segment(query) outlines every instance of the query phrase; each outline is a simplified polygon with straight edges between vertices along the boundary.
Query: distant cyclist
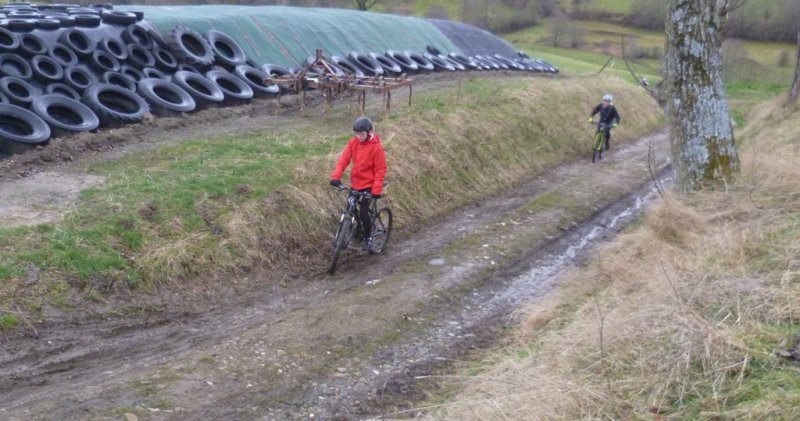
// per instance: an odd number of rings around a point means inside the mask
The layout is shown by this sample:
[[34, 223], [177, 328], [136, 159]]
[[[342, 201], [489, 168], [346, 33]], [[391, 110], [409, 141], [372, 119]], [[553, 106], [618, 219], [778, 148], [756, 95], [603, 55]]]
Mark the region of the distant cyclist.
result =
[[603, 98], [602, 102], [595, 107], [590, 115], [589, 122], [594, 123], [593, 119], [596, 114], [600, 114], [598, 124], [604, 124], [605, 146], [605, 150], [608, 150], [610, 146], [611, 128], [616, 128], [620, 121], [620, 117], [616, 107], [612, 104], [613, 98], [610, 94], [606, 94]]
[[359, 216], [365, 240], [363, 248], [367, 251], [372, 251], [371, 225], [369, 215], [370, 200], [381, 198], [384, 179], [387, 169], [384, 150], [379, 137], [373, 130], [373, 124], [369, 118], [362, 116], [354, 120], [353, 129], [355, 136], [349, 140], [340, 157], [330, 178], [330, 185], [337, 187], [341, 185], [341, 177], [346, 168], [352, 163], [353, 165], [350, 176], [352, 189], [358, 192], [370, 193], [370, 196], [363, 196], [359, 207]]

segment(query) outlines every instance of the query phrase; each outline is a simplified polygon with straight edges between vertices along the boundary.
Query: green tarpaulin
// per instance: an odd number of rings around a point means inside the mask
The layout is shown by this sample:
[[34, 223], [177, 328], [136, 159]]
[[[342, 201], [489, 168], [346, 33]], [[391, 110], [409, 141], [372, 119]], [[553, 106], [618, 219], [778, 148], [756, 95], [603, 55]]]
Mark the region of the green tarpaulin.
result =
[[423, 53], [430, 44], [444, 52], [463, 52], [428, 20], [418, 18], [341, 9], [270, 6], [205, 5], [189, 6], [116, 6], [118, 10], [140, 11], [144, 12], [144, 20], [150, 23], [166, 36], [176, 24], [186, 26], [202, 34], [211, 29], [219, 30], [236, 40], [249, 58], [259, 65], [270, 63], [285, 66], [300, 65], [320, 47], [328, 58], [333, 55], [345, 56], [354, 51], [362, 53], [376, 52], [381, 54], [389, 50]]

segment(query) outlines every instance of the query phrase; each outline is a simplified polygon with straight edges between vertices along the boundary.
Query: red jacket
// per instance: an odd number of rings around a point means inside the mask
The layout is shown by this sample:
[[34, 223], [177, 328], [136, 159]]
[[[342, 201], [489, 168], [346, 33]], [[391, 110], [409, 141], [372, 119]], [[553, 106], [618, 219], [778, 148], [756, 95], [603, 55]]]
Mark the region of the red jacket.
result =
[[385, 153], [377, 134], [371, 133], [368, 139], [360, 143], [357, 137], [351, 138], [342, 153], [331, 176], [331, 179], [340, 180], [344, 171], [352, 161], [353, 165], [351, 171], [351, 187], [356, 190], [371, 188], [371, 194], [378, 195], [382, 194], [383, 183], [387, 167], [385, 157]]

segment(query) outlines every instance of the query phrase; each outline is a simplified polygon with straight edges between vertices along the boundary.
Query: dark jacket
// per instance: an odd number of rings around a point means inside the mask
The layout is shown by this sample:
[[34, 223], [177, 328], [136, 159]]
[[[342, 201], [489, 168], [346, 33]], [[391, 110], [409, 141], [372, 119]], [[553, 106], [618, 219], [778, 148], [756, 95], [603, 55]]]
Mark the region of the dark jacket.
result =
[[591, 113], [591, 117], [593, 117], [599, 113], [600, 115], [599, 123], [604, 123], [607, 125], [618, 124], [620, 121], [620, 117], [615, 106], [612, 104], [605, 108], [602, 107], [602, 103], [596, 106]]

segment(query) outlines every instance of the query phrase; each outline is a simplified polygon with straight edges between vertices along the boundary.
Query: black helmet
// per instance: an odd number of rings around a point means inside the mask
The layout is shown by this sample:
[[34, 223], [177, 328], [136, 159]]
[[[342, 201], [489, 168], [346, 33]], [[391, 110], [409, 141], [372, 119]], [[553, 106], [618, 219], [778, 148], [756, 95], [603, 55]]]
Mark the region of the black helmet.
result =
[[353, 132], [369, 132], [373, 130], [373, 126], [371, 121], [368, 117], [363, 116], [356, 119], [353, 124]]

